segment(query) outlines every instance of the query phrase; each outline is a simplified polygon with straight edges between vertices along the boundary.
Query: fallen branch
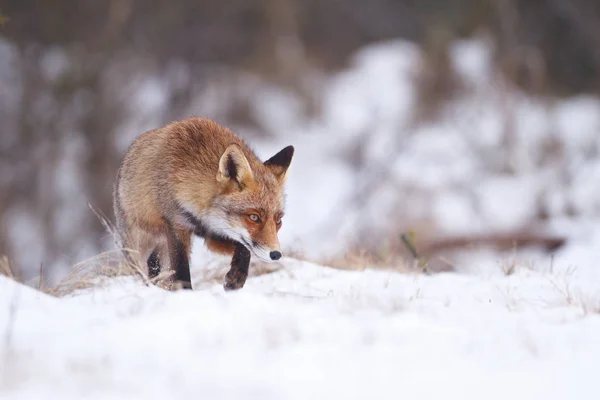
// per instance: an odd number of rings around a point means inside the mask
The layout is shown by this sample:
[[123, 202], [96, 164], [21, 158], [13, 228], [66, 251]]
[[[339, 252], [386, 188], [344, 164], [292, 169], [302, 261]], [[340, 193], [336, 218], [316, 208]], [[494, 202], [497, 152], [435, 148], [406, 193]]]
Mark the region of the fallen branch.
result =
[[523, 247], [542, 247], [548, 251], [554, 251], [564, 245], [566, 241], [564, 237], [539, 234], [516, 233], [514, 234], [497, 234], [470, 236], [464, 236], [448, 238], [432, 242], [424, 246], [423, 253], [430, 255], [446, 251], [483, 247], [493, 247], [500, 250], [508, 250]]

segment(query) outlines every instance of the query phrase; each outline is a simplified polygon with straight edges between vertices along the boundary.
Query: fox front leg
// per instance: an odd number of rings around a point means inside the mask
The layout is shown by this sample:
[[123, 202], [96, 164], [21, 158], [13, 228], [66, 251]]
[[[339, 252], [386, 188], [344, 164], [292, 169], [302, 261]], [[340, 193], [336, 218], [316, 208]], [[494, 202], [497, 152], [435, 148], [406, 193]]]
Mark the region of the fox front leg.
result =
[[175, 272], [173, 280], [174, 285], [174, 289], [180, 288], [183, 289], [192, 289], [189, 261], [191, 242], [191, 233], [187, 231], [178, 231], [169, 226], [167, 233], [167, 242], [171, 267]]
[[248, 275], [249, 266], [251, 255], [250, 251], [240, 243], [236, 243], [235, 249], [231, 263], [231, 267], [225, 278], [224, 287], [226, 291], [241, 289], [244, 285]]

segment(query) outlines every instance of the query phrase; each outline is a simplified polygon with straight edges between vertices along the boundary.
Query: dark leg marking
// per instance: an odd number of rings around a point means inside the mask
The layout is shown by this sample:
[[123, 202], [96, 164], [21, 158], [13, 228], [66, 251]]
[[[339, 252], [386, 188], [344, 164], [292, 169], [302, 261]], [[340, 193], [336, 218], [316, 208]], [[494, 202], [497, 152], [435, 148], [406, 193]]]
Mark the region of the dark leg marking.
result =
[[231, 263], [231, 267], [225, 278], [224, 287], [226, 291], [239, 289], [243, 287], [248, 275], [249, 266], [251, 255], [250, 251], [240, 243], [236, 243], [236, 248]]
[[168, 246], [171, 265], [175, 272], [174, 281], [175, 279], [175, 284], [181, 285], [181, 288], [188, 289], [192, 289], [188, 255], [184, 244], [177, 236], [175, 232], [172, 229], [168, 234]]
[[181, 284], [183, 289], [192, 289], [189, 263], [188, 256], [185, 249], [184, 245], [179, 239], [175, 238], [174, 243], [174, 248], [170, 250], [172, 255], [171, 254], [171, 259], [175, 268], [175, 282]]
[[158, 254], [156, 250], [152, 252], [147, 261], [148, 269], [148, 275], [150, 279], [154, 279], [155, 278], [159, 275], [161, 271], [161, 267], [159, 259]]

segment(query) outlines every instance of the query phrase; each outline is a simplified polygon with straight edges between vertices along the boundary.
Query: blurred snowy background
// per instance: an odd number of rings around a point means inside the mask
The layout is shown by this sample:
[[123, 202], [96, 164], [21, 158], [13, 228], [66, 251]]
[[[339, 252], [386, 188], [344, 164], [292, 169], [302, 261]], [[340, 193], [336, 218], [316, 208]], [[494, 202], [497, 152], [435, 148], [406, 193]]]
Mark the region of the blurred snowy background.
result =
[[287, 250], [315, 260], [333, 260], [359, 252], [375, 263], [408, 256], [399, 235], [413, 230], [417, 246], [435, 269], [462, 269], [474, 264], [494, 266], [507, 257], [531, 257], [535, 262], [573, 266], [594, 266], [600, 253], [600, 33], [600, 4], [591, 0], [370, 0], [238, 0], [218, 1], [68, 0], [49, 2], [0, 0], [0, 255], [7, 255], [22, 278], [36, 277], [42, 262], [47, 280], [58, 280], [77, 262], [113, 247], [113, 241], [87, 203], [112, 218], [112, 184], [122, 153], [138, 134], [176, 119], [194, 115], [210, 117], [242, 134], [264, 159], [288, 143], [297, 147], [288, 185], [288, 206], [280, 241]]

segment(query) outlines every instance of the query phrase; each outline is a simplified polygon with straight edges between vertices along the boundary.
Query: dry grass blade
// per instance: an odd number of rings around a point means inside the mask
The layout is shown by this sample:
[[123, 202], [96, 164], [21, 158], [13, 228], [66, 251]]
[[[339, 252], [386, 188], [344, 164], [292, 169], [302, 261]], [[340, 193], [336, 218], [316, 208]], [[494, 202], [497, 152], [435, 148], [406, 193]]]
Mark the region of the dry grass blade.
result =
[[43, 279], [43, 263], [40, 263], [39, 277], [38, 286], [38, 290], [42, 291], [43, 289], [43, 284], [44, 286]]
[[144, 284], [151, 285], [152, 283], [145, 272], [137, 265], [126, 261], [122, 254], [122, 249], [116, 249], [102, 253], [91, 258], [78, 263], [73, 266], [71, 273], [56, 286], [52, 288], [46, 288], [44, 291], [49, 294], [56, 296], [64, 296], [79, 290], [87, 289], [105, 283], [107, 278], [113, 278], [127, 276], [138, 276]]
[[110, 221], [103, 212], [95, 208], [88, 202], [88, 206], [100, 221], [108, 233], [113, 236], [114, 242], [118, 249], [123, 247], [121, 239], [117, 232], [118, 232], [116, 228]]
[[414, 243], [414, 233], [410, 232], [408, 235], [404, 234], [401, 235], [401, 241], [409, 251], [415, 260], [418, 269], [425, 273], [429, 273], [428, 268], [428, 263], [426, 259], [418, 254], [416, 247]]
[[342, 255], [324, 260], [316, 260], [315, 263], [326, 265], [333, 268], [343, 270], [363, 271], [367, 269], [394, 270], [392, 271], [407, 273], [413, 271], [405, 259], [395, 254], [375, 254], [362, 250], [348, 252]]
[[9, 260], [7, 256], [3, 256], [1, 257], [0, 258], [0, 275], [3, 275], [8, 277], [14, 280], [18, 281], [17, 277], [13, 270]]

